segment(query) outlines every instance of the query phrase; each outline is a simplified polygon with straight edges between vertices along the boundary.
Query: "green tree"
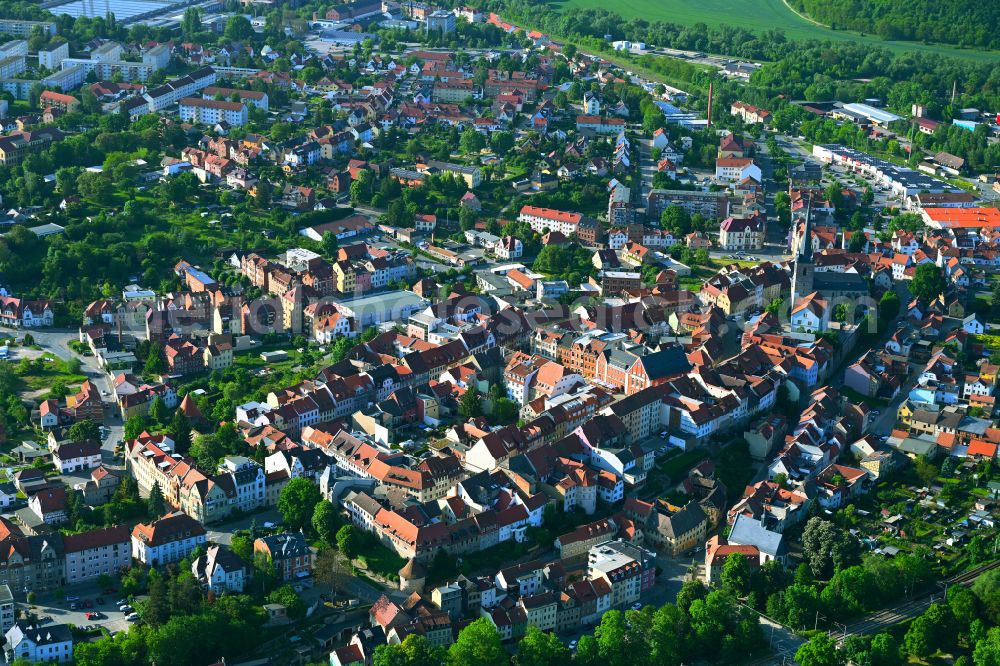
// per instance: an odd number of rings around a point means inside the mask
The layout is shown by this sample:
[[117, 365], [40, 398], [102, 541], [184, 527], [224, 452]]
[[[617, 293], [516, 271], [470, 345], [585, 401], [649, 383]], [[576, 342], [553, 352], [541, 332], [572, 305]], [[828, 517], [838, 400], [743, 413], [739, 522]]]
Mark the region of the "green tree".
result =
[[421, 634], [409, 634], [400, 644], [379, 645], [374, 653], [373, 666], [424, 666], [430, 664], [439, 664], [443, 661], [445, 654], [444, 648], [433, 645]]
[[322, 236], [322, 250], [324, 255], [332, 260], [336, 260], [338, 253], [339, 244], [336, 235], [330, 232], [325, 232]]
[[[58, 190], [63, 197], [73, 196], [77, 194], [77, 186], [76, 182], [79, 171], [73, 168], [61, 168], [56, 171], [56, 185]], [[89, 91], [89, 88], [84, 89]]]
[[609, 666], [625, 666], [630, 663], [635, 656], [628, 654], [626, 635], [627, 630], [624, 613], [617, 610], [608, 610], [601, 618], [600, 622], [594, 631], [594, 635], [602, 661]]
[[800, 646], [795, 655], [796, 662], [801, 666], [840, 666], [844, 662], [833, 640], [826, 634], [819, 634], [812, 637], [810, 641]]
[[751, 572], [748, 559], [743, 555], [739, 553], [732, 553], [727, 558], [724, 564], [720, 579], [724, 590], [735, 596], [744, 596], [749, 592], [751, 584]]
[[136, 415], [128, 418], [123, 425], [123, 439], [127, 441], [137, 439], [146, 428], [145, 420], [140, 416]]
[[445, 661], [448, 666], [505, 666], [509, 665], [509, 659], [502, 645], [500, 636], [493, 624], [485, 618], [480, 618], [472, 622], [461, 631], [457, 639], [450, 647]]
[[884, 321], [890, 321], [895, 319], [899, 314], [901, 304], [898, 296], [893, 290], [888, 290], [880, 297], [878, 316]]
[[187, 418], [180, 409], [177, 409], [174, 414], [171, 420], [169, 431], [174, 442], [176, 452], [182, 455], [187, 455], [191, 447], [192, 442], [191, 425]]
[[360, 539], [354, 526], [348, 524], [340, 527], [335, 535], [337, 546], [341, 553], [350, 560], [357, 556], [360, 543]]
[[855, 231], [851, 236], [848, 245], [848, 251], [852, 253], [859, 253], [863, 251], [867, 240], [865, 234], [860, 231]]
[[692, 229], [691, 215], [686, 209], [676, 205], [670, 205], [665, 209], [661, 215], [660, 222], [662, 228], [669, 230], [676, 236], [691, 233]]
[[597, 642], [593, 635], [589, 634], [585, 634], [579, 639], [577, 648], [573, 662], [582, 666], [600, 666], [602, 662]]
[[77, 177], [76, 184], [77, 190], [81, 196], [90, 200], [99, 205], [105, 206], [110, 204], [113, 200], [114, 188], [108, 177], [101, 173], [89, 172], [84, 172]]
[[272, 591], [267, 597], [269, 602], [284, 605], [289, 618], [296, 620], [304, 618], [306, 611], [306, 607], [301, 597], [288, 585], [284, 585]]
[[973, 660], [976, 666], [1000, 666], [1000, 628], [993, 627], [989, 630], [985, 638], [976, 643], [973, 653]]
[[251, 563], [254, 558], [254, 540], [252, 536], [244, 533], [236, 533], [231, 537], [230, 547], [231, 551], [246, 563]]
[[808, 519], [802, 537], [803, 555], [815, 578], [828, 578], [838, 569], [845, 568], [858, 561], [860, 553], [857, 542], [852, 536], [839, 528], [833, 523], [818, 517]]
[[954, 642], [951, 638], [954, 623], [950, 610], [945, 606], [938, 604], [932, 604], [923, 614], [913, 620], [904, 637], [904, 645], [907, 653], [922, 659], [928, 657], [938, 651], [946, 648]]
[[704, 599], [707, 595], [708, 591], [701, 579], [686, 580], [682, 585], [677, 597], [677, 605], [683, 613], [688, 614], [690, 606], [693, 602], [699, 599]]
[[[167, 621], [172, 611], [168, 598], [168, 584], [162, 575], [154, 569], [150, 569], [148, 576], [148, 599], [139, 606], [140, 615], [145, 622], [155, 627], [162, 625]], [[158, 491], [158, 486], [153, 487]]]
[[925, 303], [930, 303], [945, 291], [947, 284], [942, 271], [937, 265], [931, 262], [917, 265], [913, 278], [908, 286], [909, 292]]
[[151, 520], [165, 515], [165, 500], [161, 489], [158, 482], [155, 481], [150, 491], [149, 497], [147, 499], [147, 514]]
[[895, 232], [900, 230], [913, 234], [919, 233], [923, 231], [925, 226], [921, 215], [914, 213], [904, 213], [894, 217], [887, 226], [886, 232], [890, 238]]
[[498, 155], [503, 156], [505, 155], [514, 147], [515, 143], [514, 135], [509, 132], [493, 132], [490, 137], [490, 144], [492, 148]]
[[101, 441], [100, 431], [100, 427], [97, 423], [90, 419], [84, 419], [71, 425], [67, 433], [70, 439], [77, 442], [86, 440]]
[[311, 520], [311, 524], [314, 532], [329, 545], [335, 543], [336, 534], [339, 527], [340, 523], [336, 510], [330, 502], [326, 501], [320, 501], [315, 506]]
[[979, 576], [973, 584], [971, 589], [979, 601], [985, 619], [994, 625], [1000, 624], [1000, 569], [992, 569]]
[[169, 411], [164, 401], [160, 396], [156, 396], [150, 405], [149, 416], [155, 423], [160, 424], [166, 423], [169, 413]]
[[461, 397], [459, 403], [459, 413], [466, 419], [477, 417], [482, 415], [482, 404], [477, 390], [473, 387], [469, 387]]
[[248, 19], [242, 15], [230, 16], [227, 21], [224, 34], [227, 39], [238, 41], [246, 41], [254, 35], [253, 27]]
[[534, 625], [528, 627], [525, 635], [518, 644], [518, 650], [514, 661], [519, 666], [563, 666], [571, 661], [572, 655], [568, 648], [555, 634], [543, 632]]
[[519, 410], [518, 409], [517, 403], [505, 396], [497, 399], [493, 404], [493, 410], [491, 416], [491, 422], [497, 424], [510, 424], [516, 422]]
[[157, 342], [152, 342], [149, 346], [144, 366], [144, 373], [148, 375], [158, 375], [166, 372], [167, 366], [162, 345]]
[[310, 526], [310, 522], [316, 506], [322, 499], [319, 487], [309, 479], [298, 477], [290, 480], [280, 494], [278, 500], [278, 509], [289, 530], [294, 531]]
[[486, 147], [486, 141], [484, 135], [470, 126], [461, 133], [460, 145], [462, 152], [468, 154], [476, 154]]
[[873, 637], [871, 643], [868, 654], [870, 666], [897, 666], [901, 665], [900, 648], [899, 643], [892, 635], [885, 633], [880, 633]]
[[181, 24], [181, 29], [183, 36], [190, 37], [201, 30], [201, 16], [198, 7], [188, 7], [184, 12]]
[[918, 457], [914, 462], [915, 473], [924, 485], [929, 485], [939, 476], [939, 469], [929, 460], [923, 457]]

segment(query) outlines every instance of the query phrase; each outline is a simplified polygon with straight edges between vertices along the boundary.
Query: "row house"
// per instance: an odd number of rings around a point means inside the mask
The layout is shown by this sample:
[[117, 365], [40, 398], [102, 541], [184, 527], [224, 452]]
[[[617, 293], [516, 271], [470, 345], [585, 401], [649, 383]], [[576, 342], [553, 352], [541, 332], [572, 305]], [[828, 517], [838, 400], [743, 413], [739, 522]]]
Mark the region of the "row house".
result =
[[52, 327], [54, 322], [53, 304], [49, 301], [30, 301], [2, 294], [0, 298], [0, 324], [12, 328], [29, 328]]
[[173, 441], [166, 435], [154, 436], [144, 433], [137, 439], [126, 442], [126, 470], [135, 478], [142, 496], [148, 496], [154, 486], [158, 486], [168, 504], [203, 523], [221, 520], [231, 513], [235, 490], [227, 483], [221, 484], [198, 470], [193, 461], [173, 452]]

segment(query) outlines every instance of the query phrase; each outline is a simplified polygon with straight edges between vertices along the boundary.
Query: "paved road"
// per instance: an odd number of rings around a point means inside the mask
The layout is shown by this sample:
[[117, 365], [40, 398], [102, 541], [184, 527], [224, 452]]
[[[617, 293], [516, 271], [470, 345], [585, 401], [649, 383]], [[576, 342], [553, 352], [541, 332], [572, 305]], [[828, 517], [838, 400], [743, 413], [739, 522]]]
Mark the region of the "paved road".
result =
[[94, 356], [82, 356], [74, 352], [67, 346], [70, 341], [78, 339], [77, 331], [54, 329], [40, 329], [30, 331], [37, 345], [61, 359], [66, 360], [77, 357], [81, 362], [83, 371], [101, 392], [105, 403], [105, 415], [104, 424], [108, 429], [108, 434], [103, 438], [102, 446], [104, 463], [117, 464], [113, 455], [114, 445], [122, 439], [122, 424], [119, 411], [114, 401], [114, 393], [111, 377], [100, 368]]
[[653, 188], [654, 179], [657, 172], [656, 167], [656, 162], [653, 158], [652, 153], [652, 139], [641, 138], [637, 140], [639, 153], [639, 162], [638, 166], [641, 185], [639, 194], [640, 196], [640, 205], [644, 205], [647, 195]]
[[267, 522], [280, 523], [282, 515], [275, 509], [254, 514], [234, 521], [228, 521], [219, 525], [206, 527], [206, 540], [221, 544], [230, 545], [233, 531], [249, 529], [253, 523], [258, 527], [263, 528]]

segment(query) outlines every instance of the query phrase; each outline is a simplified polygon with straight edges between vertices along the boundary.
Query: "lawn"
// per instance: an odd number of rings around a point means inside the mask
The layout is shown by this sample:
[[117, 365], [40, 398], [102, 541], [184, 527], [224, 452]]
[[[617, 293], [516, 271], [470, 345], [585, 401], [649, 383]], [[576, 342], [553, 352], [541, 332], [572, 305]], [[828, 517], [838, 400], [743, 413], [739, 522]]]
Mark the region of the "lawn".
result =
[[364, 552], [356, 557], [361, 569], [389, 580], [398, 580], [398, 571], [407, 561], [381, 543], [372, 540], [365, 545]]
[[34, 391], [51, 388], [59, 382], [70, 388], [83, 382], [87, 377], [78, 370], [78, 361], [72, 368], [66, 361], [59, 359], [50, 353], [45, 353], [40, 358], [40, 363], [36, 360], [29, 363], [19, 364], [15, 367], [25, 390]]
[[656, 470], [667, 475], [672, 483], [680, 480], [687, 471], [703, 460], [709, 457], [708, 451], [701, 449], [693, 449], [657, 463], [655, 467]]
[[817, 39], [835, 41], [855, 41], [884, 47], [899, 52], [923, 52], [977, 61], [991, 61], [998, 57], [995, 52], [959, 49], [943, 45], [928, 45], [916, 42], [895, 42], [882, 40], [876, 36], [835, 30], [815, 24], [797, 15], [780, 0], [703, 0], [697, 3], [691, 3], [684, 0], [623, 0], [610, 7], [600, 0], [563, 0], [552, 5], [565, 9], [606, 9], [617, 12], [628, 18], [641, 18], [648, 21], [661, 21], [690, 26], [700, 22], [711, 26], [734, 25], [758, 32], [776, 28], [782, 30], [789, 39]]
[[878, 398], [866, 396], [846, 386], [840, 386], [838, 389], [844, 397], [848, 398], [851, 402], [864, 404], [871, 408], [878, 408], [888, 406], [888, 401]]

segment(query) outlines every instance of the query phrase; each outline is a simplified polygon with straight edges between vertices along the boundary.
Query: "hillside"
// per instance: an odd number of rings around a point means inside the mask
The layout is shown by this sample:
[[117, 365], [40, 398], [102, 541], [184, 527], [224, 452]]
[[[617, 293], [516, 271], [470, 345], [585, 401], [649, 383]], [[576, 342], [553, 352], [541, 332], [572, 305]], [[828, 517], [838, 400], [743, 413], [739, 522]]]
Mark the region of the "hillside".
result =
[[[696, 50], [704, 50], [747, 58], [759, 58], [753, 43], [765, 34], [764, 42], [814, 40], [855, 43], [885, 48], [896, 53], [919, 53], [937, 57], [944, 56], [979, 62], [995, 61], [997, 53], [973, 49], [963, 49], [945, 44], [887, 40], [871, 32], [870, 24], [863, 26], [860, 31], [833, 29], [810, 21], [804, 9], [793, 10], [781, 0], [703, 0], [693, 3], [682, 0], [621, 0], [611, 5], [601, 0], [549, 0], [540, 4], [521, 0], [487, 0], [486, 7], [507, 17], [530, 18], [534, 24], [561, 35], [576, 33], [595, 36], [612, 35], [616, 38], [643, 39], [654, 44]], [[723, 51], [702, 38], [706, 26], [710, 29], [723, 29], [732, 43]], [[600, 10], [608, 13], [597, 17], [599, 25], [593, 23], [594, 15], [582, 15], [584, 10]]]
[[831, 28], [873, 33], [884, 39], [943, 43], [993, 49], [1000, 48], [1000, 35], [995, 28], [1000, 22], [1000, 3], [977, 0], [789, 0], [790, 5]]
[[780, 0], [701, 0], [697, 4], [684, 0], [621, 0], [611, 5], [601, 0], [550, 0], [540, 3], [527, 0], [485, 0], [484, 8], [498, 13], [506, 18], [565, 38], [573, 35], [597, 38], [626, 39], [674, 48], [723, 54], [758, 60], [780, 60], [792, 48], [792, 43], [812, 40], [837, 44], [857, 44], [867, 48], [882, 48], [897, 54], [925, 56], [935, 60], [946, 57], [975, 62], [996, 62], [998, 52], [976, 49], [964, 49], [949, 45], [886, 40], [874, 34], [832, 29], [815, 23]]

